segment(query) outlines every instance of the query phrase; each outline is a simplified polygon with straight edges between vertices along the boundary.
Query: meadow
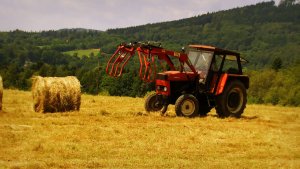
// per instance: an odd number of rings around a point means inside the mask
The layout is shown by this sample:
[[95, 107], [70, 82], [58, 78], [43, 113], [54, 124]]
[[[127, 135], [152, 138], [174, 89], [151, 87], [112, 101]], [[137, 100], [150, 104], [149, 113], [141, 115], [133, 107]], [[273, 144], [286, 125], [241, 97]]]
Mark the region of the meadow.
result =
[[81, 111], [60, 113], [37, 113], [33, 111], [31, 93], [27, 91], [9, 90], [4, 90], [3, 107], [3, 112], [0, 112], [0, 168], [123, 168], [261, 168], [300, 168], [300, 107], [284, 107], [265, 105], [247, 105], [245, 112], [241, 118], [218, 118], [214, 110], [205, 117], [190, 118], [176, 117], [174, 110], [174, 106], [170, 106], [165, 117], [155, 113], [146, 113], [143, 108], [144, 98], [82, 95]]
[[67, 54], [73, 56], [76, 52], [77, 54], [77, 56], [82, 57], [82, 56], [86, 56], [89, 57], [92, 52], [94, 55], [95, 56], [97, 56], [98, 52], [99, 54], [99, 49], [83, 49], [81, 50], [75, 50], [64, 52], [62, 53]]

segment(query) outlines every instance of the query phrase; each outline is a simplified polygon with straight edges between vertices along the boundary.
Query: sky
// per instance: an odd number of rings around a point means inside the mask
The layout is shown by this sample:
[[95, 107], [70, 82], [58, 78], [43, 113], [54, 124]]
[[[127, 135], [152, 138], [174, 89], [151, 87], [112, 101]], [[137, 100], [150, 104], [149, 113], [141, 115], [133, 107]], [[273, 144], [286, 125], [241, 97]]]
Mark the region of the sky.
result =
[[[250, 5], [269, 0], [0, 0], [0, 31], [8, 31], [18, 29], [26, 31], [59, 30], [57, 29], [72, 28], [82, 28], [100, 30], [106, 31], [105, 30], [113, 28], [120, 28], [140, 25], [181, 19], [204, 14], [208, 12], [212, 12]], [[277, 5], [279, 0], [275, 0]]]

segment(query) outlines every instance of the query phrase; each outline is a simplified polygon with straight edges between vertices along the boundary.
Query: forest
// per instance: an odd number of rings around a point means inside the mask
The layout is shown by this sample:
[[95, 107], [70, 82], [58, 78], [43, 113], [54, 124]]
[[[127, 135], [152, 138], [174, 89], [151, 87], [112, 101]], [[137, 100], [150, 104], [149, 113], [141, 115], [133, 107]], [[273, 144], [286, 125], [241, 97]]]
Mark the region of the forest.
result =
[[[75, 76], [80, 80], [83, 92], [93, 94], [140, 97], [144, 96], [148, 91], [153, 90], [154, 85], [142, 82], [138, 77], [138, 63], [134, 60], [127, 68], [125, 73], [121, 78], [115, 79], [106, 75], [104, 70], [109, 57], [120, 43], [124, 42], [147, 41], [157, 41], [162, 43], [164, 48], [180, 51], [182, 47], [191, 44], [200, 44], [211, 45], [240, 52], [243, 57], [250, 61], [244, 68], [244, 73], [250, 75], [250, 88], [248, 92], [248, 101], [252, 103], [265, 103], [295, 106], [300, 106], [300, 56], [300, 4], [286, 0], [277, 5], [273, 1], [222, 11], [200, 15], [189, 18], [159, 23], [151, 23], [139, 26], [124, 28], [109, 29], [105, 31], [93, 30], [79, 28], [55, 30], [36, 32], [28, 32], [20, 30], [15, 30], [7, 32], [0, 32], [0, 75], [4, 78], [4, 88], [14, 88], [22, 90], [30, 90], [32, 76], [38, 75], [43, 76]], [[78, 53], [68, 54], [67, 52], [82, 49], [99, 49], [99, 52], [92, 52], [88, 55], [79, 56]]]

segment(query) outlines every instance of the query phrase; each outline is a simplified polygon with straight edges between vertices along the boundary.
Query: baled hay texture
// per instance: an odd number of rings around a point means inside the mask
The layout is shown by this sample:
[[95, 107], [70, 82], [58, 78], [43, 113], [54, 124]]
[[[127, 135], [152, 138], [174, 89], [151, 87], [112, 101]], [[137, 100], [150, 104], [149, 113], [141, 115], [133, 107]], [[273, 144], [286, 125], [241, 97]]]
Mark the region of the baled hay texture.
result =
[[2, 109], [2, 104], [3, 90], [3, 85], [2, 78], [0, 75], [0, 112]]
[[74, 110], [79, 110], [81, 102], [81, 96], [80, 83], [78, 79], [74, 76], [60, 77], [46, 77], [36, 76], [31, 79], [33, 80], [32, 87], [32, 92], [34, 103], [34, 110], [37, 112], [60, 112]]

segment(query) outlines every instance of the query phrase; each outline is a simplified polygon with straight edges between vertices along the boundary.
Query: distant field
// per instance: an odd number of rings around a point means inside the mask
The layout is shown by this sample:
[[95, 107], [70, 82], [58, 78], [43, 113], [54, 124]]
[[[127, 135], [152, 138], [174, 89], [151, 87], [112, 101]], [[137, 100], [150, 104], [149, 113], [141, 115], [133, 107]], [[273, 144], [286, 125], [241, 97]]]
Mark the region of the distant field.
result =
[[91, 53], [94, 53], [95, 56], [99, 53], [99, 49], [88, 49], [84, 50], [76, 50], [64, 52], [64, 54], [74, 55], [76, 52], [79, 57], [85, 56], [84, 55], [89, 57]]
[[207, 117], [189, 118], [175, 117], [174, 106], [169, 107], [167, 115], [163, 117], [154, 113], [149, 114], [143, 111], [144, 98], [138, 98], [82, 95], [82, 106], [79, 112], [43, 114], [33, 112], [31, 93], [17, 90], [4, 90], [4, 112], [0, 112], [0, 168], [189, 168], [273, 168], [300, 168], [300, 108], [267, 106], [263, 105], [248, 105], [242, 118], [238, 119], [233, 118], [219, 119], [213, 110]]

